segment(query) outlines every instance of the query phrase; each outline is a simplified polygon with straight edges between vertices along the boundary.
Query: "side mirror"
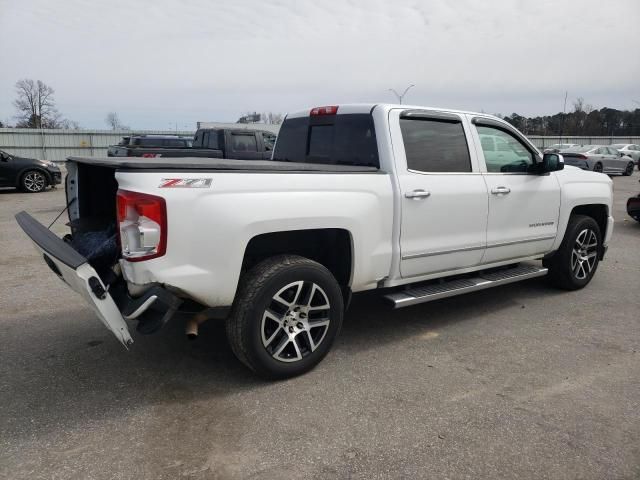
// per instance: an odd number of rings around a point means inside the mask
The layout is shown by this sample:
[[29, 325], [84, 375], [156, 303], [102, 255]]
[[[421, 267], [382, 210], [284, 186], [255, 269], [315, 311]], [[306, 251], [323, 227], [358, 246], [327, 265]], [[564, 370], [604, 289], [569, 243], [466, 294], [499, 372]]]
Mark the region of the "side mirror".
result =
[[0, 152], [0, 160], [6, 162], [10, 159], [10, 156], [7, 154], [3, 152]]
[[564, 159], [562, 155], [557, 153], [545, 153], [539, 170], [541, 174], [555, 171], [564, 170]]

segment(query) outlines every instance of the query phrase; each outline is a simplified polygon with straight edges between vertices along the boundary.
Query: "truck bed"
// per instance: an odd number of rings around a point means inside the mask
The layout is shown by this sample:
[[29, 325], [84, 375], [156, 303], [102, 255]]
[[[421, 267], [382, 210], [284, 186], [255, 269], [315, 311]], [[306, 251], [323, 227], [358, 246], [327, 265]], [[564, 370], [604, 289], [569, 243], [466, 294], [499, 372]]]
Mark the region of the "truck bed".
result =
[[304, 163], [264, 160], [241, 160], [191, 157], [185, 158], [161, 158], [123, 157], [68, 157], [67, 161], [122, 170], [152, 170], [161, 171], [170, 170], [186, 171], [190, 170], [205, 171], [237, 171], [260, 172], [299, 172], [340, 173], [374, 173], [379, 171], [376, 167], [366, 166], [341, 165], [312, 163]]

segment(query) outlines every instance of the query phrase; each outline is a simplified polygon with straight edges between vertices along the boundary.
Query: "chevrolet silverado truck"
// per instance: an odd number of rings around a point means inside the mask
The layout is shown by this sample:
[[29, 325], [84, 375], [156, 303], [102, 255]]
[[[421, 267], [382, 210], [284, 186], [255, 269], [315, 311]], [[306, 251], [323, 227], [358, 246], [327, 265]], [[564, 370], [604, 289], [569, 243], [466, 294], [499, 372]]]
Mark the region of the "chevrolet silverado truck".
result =
[[[313, 108], [288, 115], [279, 133], [271, 161], [255, 160], [196, 159], [68, 158], [66, 185], [70, 232], [62, 240], [23, 211], [16, 218], [52, 271], [87, 300], [99, 318], [127, 348], [133, 342], [128, 326], [150, 334], [175, 317], [194, 336], [203, 319], [225, 319], [228, 340], [237, 358], [262, 377], [285, 378], [309, 371], [327, 354], [341, 328], [345, 311], [353, 294], [376, 289], [394, 309], [542, 276], [564, 290], [585, 288], [603, 258], [612, 233], [612, 182], [607, 175], [564, 166], [560, 153], [540, 154], [534, 145], [508, 123], [490, 115], [416, 106], [347, 104]], [[174, 315], [180, 311], [201, 312], [193, 316]]]

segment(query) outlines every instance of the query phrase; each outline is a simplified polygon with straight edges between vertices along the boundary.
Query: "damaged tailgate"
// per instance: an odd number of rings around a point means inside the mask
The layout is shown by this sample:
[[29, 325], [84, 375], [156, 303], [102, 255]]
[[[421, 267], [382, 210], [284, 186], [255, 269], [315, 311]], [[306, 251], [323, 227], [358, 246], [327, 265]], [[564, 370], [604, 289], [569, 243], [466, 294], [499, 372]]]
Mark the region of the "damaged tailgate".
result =
[[58, 237], [26, 212], [21, 212], [16, 215], [16, 220], [25, 233], [29, 236], [51, 270], [65, 282], [73, 290], [80, 294], [96, 313], [102, 322], [117, 338], [126, 347], [133, 343], [130, 333], [121, 312], [94, 268], [90, 265], [88, 260], [74, 249], [67, 243]]

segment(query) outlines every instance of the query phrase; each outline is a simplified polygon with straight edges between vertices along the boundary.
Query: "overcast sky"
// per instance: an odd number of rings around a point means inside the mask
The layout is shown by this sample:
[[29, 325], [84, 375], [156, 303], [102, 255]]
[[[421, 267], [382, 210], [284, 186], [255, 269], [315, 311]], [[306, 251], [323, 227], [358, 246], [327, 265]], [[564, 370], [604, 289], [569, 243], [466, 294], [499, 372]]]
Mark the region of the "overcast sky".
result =
[[636, 108], [640, 97], [640, 0], [225, 0], [108, 0], [0, 0], [0, 120], [13, 120], [14, 83], [21, 78], [41, 79], [55, 88], [58, 107], [64, 116], [90, 128], [106, 128], [104, 117], [108, 111], [117, 111], [124, 123], [136, 128], [193, 128], [196, 121], [235, 121], [244, 111], [292, 111], [310, 106], [349, 102], [394, 102], [389, 87], [398, 90], [415, 83], [404, 103], [530, 115], [560, 112], [565, 90], [569, 91], [569, 103], [579, 95], [595, 107]]

